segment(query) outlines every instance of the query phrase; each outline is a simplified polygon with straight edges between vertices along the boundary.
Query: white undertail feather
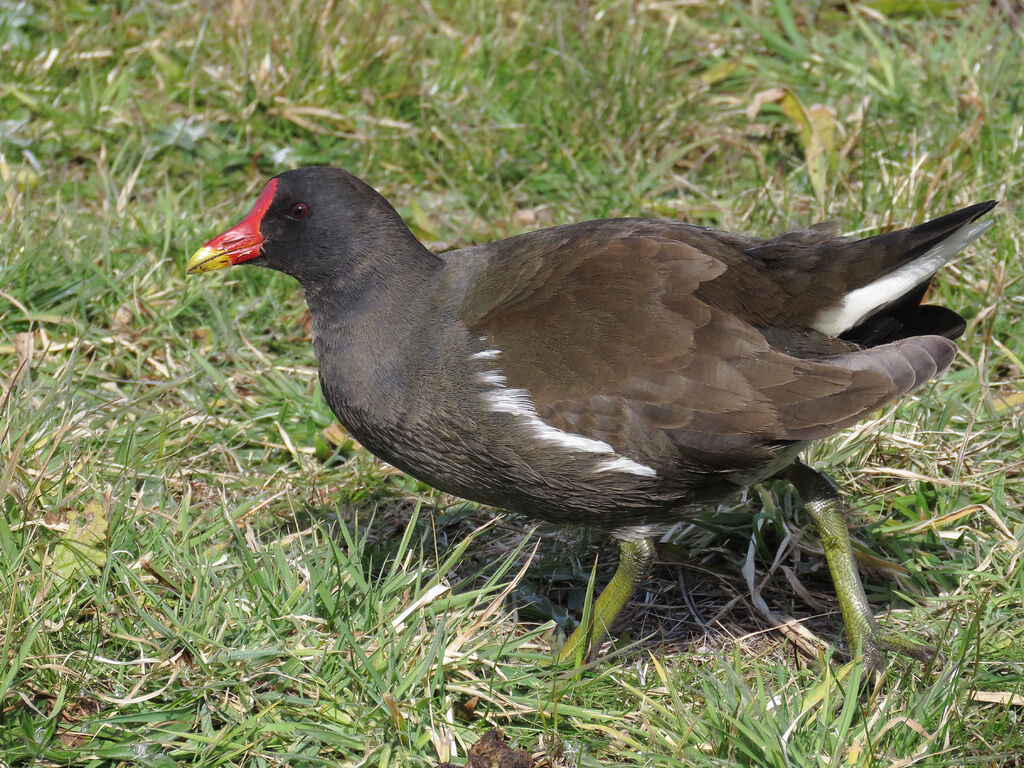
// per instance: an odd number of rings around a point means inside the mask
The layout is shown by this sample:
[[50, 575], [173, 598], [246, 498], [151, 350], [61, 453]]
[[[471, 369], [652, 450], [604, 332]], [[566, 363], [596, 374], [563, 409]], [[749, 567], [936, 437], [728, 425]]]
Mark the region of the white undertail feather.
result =
[[838, 304], [827, 308], [818, 314], [811, 327], [820, 332], [832, 336], [838, 336], [856, 326], [879, 310], [894, 302], [917, 286], [926, 281], [972, 242], [986, 232], [993, 222], [987, 221], [967, 223], [914, 260], [864, 286], [847, 293]]
[[658, 473], [652, 468], [617, 454], [612, 447], [603, 441], [560, 430], [544, 422], [537, 414], [528, 390], [508, 387], [504, 375], [496, 371], [486, 371], [477, 375], [480, 381], [493, 387], [483, 393], [483, 397], [493, 412], [514, 414], [526, 424], [535, 439], [557, 445], [568, 450], [607, 456], [594, 469], [598, 472], [615, 471], [653, 477]]

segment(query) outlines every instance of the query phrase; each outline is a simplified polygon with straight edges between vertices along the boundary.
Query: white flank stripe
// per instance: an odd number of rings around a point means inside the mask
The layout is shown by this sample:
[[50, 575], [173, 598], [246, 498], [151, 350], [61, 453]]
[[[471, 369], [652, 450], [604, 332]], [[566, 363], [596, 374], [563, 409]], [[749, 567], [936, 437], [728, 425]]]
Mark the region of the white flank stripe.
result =
[[493, 412], [508, 413], [518, 417], [529, 427], [534, 438], [574, 451], [607, 455], [611, 457], [600, 462], [595, 468], [595, 472], [623, 472], [645, 476], [656, 476], [656, 471], [652, 468], [616, 454], [613, 448], [605, 442], [574, 433], [562, 431], [544, 422], [537, 414], [527, 389], [505, 387], [506, 377], [497, 371], [488, 371], [478, 374], [479, 380], [496, 387], [483, 393], [483, 397]]
[[478, 378], [482, 383], [491, 385], [500, 388], [504, 388], [506, 378], [502, 374], [492, 371], [478, 373]]
[[622, 471], [640, 475], [653, 477], [657, 475], [656, 471], [650, 467], [621, 456], [614, 459], [608, 459], [600, 463], [597, 467], [597, 472], [614, 471]]
[[[534, 413], [532, 402], [526, 390], [502, 387], [485, 392], [483, 396], [490, 404], [492, 411], [508, 413], [522, 416], [526, 416]], [[503, 376], [501, 384], [505, 381]]]
[[609, 444], [599, 440], [568, 432], [564, 432], [545, 423], [537, 416], [526, 416], [525, 418], [537, 439], [565, 447], [574, 450], [593, 453], [608, 453], [614, 455], [614, 451]]
[[895, 301], [932, 276], [968, 245], [987, 231], [992, 224], [992, 219], [965, 225], [913, 261], [871, 283], [846, 294], [839, 303], [820, 312], [811, 325], [814, 329], [831, 336], [838, 336], [857, 325], [880, 309]]

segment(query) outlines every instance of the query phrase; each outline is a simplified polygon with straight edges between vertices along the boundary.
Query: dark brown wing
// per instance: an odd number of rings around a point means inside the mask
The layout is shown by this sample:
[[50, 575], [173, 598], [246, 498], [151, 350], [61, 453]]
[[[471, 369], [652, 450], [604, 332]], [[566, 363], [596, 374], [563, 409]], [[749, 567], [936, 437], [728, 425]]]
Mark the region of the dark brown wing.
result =
[[[527, 390], [541, 418], [557, 428], [608, 442], [617, 451], [664, 459], [672, 446], [690, 453], [736, 454], [774, 441], [804, 440], [828, 435], [854, 422], [931, 375], [950, 361], [952, 343], [926, 345], [923, 353], [907, 363], [907, 351], [881, 347], [829, 359], [800, 359], [771, 347], [764, 334], [722, 306], [703, 299], [704, 289], [727, 270], [727, 264], [741, 259], [740, 250], [751, 242], [737, 237], [710, 248], [659, 234], [652, 236], [634, 222], [601, 222], [605, 229], [597, 234], [593, 226], [564, 227], [540, 233], [535, 248], [515, 248], [529, 259], [493, 252], [484, 273], [477, 276], [476, 291], [467, 298], [462, 317], [472, 332], [501, 352], [496, 361], [509, 387]], [[784, 294], [755, 264], [740, 276], [735, 263], [728, 264], [732, 279], [742, 281], [729, 300], [740, 306], [740, 315]]]

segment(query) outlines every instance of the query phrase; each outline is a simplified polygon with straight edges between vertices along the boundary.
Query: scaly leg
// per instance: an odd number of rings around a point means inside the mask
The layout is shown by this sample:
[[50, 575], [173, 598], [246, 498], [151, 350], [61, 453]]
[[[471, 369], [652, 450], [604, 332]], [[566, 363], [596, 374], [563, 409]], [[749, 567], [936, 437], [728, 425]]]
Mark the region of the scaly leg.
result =
[[650, 539], [642, 537], [620, 539], [619, 562], [614, 576], [593, 604], [592, 614], [587, 627], [580, 623], [558, 653], [557, 662], [564, 662], [578, 658], [584, 660], [596, 649], [607, 633], [609, 627], [635, 589], [647, 578], [654, 558], [654, 546]]
[[837, 490], [825, 476], [797, 461], [785, 474], [799, 493], [819, 532], [849, 638], [851, 653], [862, 652], [865, 664], [873, 674], [878, 675], [883, 671], [886, 651], [904, 654], [925, 662], [934, 658], [938, 652], [932, 647], [916, 643], [883, 630], [875, 620], [860, 579], [842, 511], [844, 506]]

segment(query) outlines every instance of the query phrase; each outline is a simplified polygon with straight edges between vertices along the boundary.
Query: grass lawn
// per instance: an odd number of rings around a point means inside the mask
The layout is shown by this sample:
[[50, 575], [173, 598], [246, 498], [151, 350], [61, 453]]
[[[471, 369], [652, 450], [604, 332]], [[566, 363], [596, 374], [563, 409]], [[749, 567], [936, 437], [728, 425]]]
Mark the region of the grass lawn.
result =
[[[395, 0], [0, 2], [0, 766], [423, 766], [464, 761], [468, 747], [495, 725], [543, 766], [1000, 766], [1024, 764], [1024, 270], [1020, 197], [1024, 188], [1024, 40], [1011, 2], [761, 0], [757, 2]], [[609, 652], [577, 676], [548, 665], [560, 620], [580, 615], [597, 552], [597, 584], [609, 577], [613, 551], [595, 533], [544, 526], [444, 496], [380, 463], [339, 431], [319, 392], [303, 299], [288, 277], [250, 268], [185, 278], [186, 257], [248, 210], [268, 175], [306, 163], [343, 165], [382, 191], [430, 247], [449, 249], [577, 219], [656, 215], [764, 235], [833, 218], [844, 232], [863, 235], [996, 197], [995, 227], [939, 278], [933, 296], [969, 319], [959, 358], [942, 379], [857, 428], [814, 447], [809, 458], [846, 492], [867, 590], [885, 625], [942, 645], [944, 665], [896, 659], [875, 689], [843, 652], [841, 621], [817, 537], [789, 488], [769, 485], [660, 543], [657, 572], [630, 604]]]

